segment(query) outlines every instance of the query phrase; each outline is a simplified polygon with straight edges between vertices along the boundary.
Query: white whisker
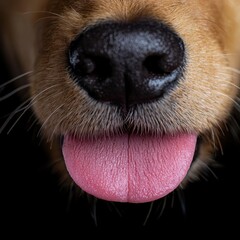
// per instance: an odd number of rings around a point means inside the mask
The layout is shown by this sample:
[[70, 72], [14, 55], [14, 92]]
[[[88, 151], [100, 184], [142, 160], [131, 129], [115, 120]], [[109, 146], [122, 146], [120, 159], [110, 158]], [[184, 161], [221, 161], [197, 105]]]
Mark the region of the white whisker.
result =
[[[204, 90], [211, 92], [214, 92], [221, 96], [226, 98], [230, 100], [235, 106], [236, 107], [239, 109], [240, 109], [240, 103], [238, 102], [239, 100], [239, 98], [235, 97], [237, 98], [234, 98], [226, 94], [222, 93], [223, 92], [216, 90], [218, 89], [213, 89], [207, 86], [209, 85], [205, 84], [204, 87], [202, 84], [201, 89]], [[193, 92], [199, 93], [199, 89], [192, 89]], [[232, 85], [232, 84], [226, 81], [227, 84]], [[237, 87], [238, 89], [238, 86], [233, 84], [233, 86]], [[209, 108], [210, 111], [210, 106], [208, 106]]]
[[45, 120], [40, 129], [38, 133], [39, 136], [40, 134], [40, 133], [43, 129], [46, 124], [49, 120], [60, 108], [64, 106], [64, 104], [62, 104], [54, 110]]
[[[16, 108], [9, 116], [5, 121], [1, 127], [0, 130], [0, 134], [1, 134], [8, 124], [18, 112], [22, 112], [21, 111], [26, 109], [26, 107], [27, 109], [30, 101], [30, 99], [29, 99], [25, 101]], [[24, 106], [25, 105], [27, 106]]]
[[26, 84], [24, 85], [19, 87], [9, 93], [2, 97], [0, 97], [0, 102], [5, 100], [9, 98], [15, 94], [30, 87], [30, 84]]
[[[27, 111], [31, 108], [35, 101], [39, 100], [39, 97], [41, 97], [43, 93], [44, 93], [49, 90], [57, 86], [58, 84], [54, 85], [52, 85], [52, 86], [45, 89], [33, 97], [32, 99], [30, 98], [25, 101], [16, 108], [9, 116], [3, 124], [1, 128], [0, 129], [0, 133], [5, 129], [8, 124], [13, 118], [17, 113], [23, 111], [21, 115], [18, 118], [11, 127], [8, 132], [8, 134], [12, 131], [13, 127], [17, 124]], [[24, 106], [25, 105], [27, 106]]]
[[49, 14], [53, 16], [51, 17], [55, 17], [61, 20], [63, 20], [63, 21], [71, 26], [72, 26], [74, 25], [70, 22], [72, 21], [66, 21], [68, 20], [59, 14], [49, 11], [30, 11], [21, 13], [19, 13], [23, 15], [34, 14]]
[[23, 112], [22, 113], [12, 125], [8, 131], [7, 134], [9, 134], [16, 125], [27, 111], [31, 108], [31, 104], [29, 103], [25, 108]]
[[70, 112], [67, 114], [62, 118], [58, 121], [58, 124], [57, 122], [52, 132], [50, 138], [49, 136], [48, 141], [52, 141], [50, 140], [53, 139], [55, 134], [57, 130], [58, 127], [59, 129], [59, 127], [63, 121], [71, 115], [71, 112]]
[[166, 208], [167, 204], [167, 196], [163, 198], [162, 208], [161, 208], [158, 218], [160, 218], [163, 214]]
[[154, 201], [150, 203], [149, 211], [148, 211], [147, 215], [143, 224], [143, 226], [146, 226], [151, 214], [153, 210]]
[[238, 74], [240, 74], [240, 70], [238, 69], [233, 68], [229, 67], [226, 67], [226, 69]]
[[10, 80], [9, 80], [5, 83], [1, 85], [0, 84], [0, 88], [2, 88], [18, 80], [31, 74], [32, 72], [33, 74], [33, 71], [29, 71], [27, 72], [22, 74], [17, 76], [18, 77], [15, 77]]
[[32, 123], [27, 129], [29, 132], [33, 127], [34, 125], [38, 123], [38, 120], [33, 112], [32, 112], [31, 116], [29, 117], [33, 119], [32, 122]]

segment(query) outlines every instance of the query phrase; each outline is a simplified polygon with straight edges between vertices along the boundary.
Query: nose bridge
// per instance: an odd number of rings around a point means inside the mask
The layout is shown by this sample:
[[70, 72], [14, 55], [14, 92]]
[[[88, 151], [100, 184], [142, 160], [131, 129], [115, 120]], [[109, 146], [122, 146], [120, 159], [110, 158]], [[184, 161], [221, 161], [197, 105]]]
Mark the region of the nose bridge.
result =
[[[107, 48], [103, 50], [106, 55], [110, 58], [113, 64], [117, 66], [118, 69], [120, 65], [122, 67], [119, 69], [125, 69], [125, 72], [131, 72], [132, 70], [136, 71], [140, 66], [144, 58], [148, 55], [155, 52], [158, 47], [156, 42], [152, 41], [151, 30], [146, 28], [150, 27], [139, 26], [137, 23], [129, 25], [127, 24], [118, 24], [109, 23], [109, 27], [110, 28], [106, 27], [110, 33], [104, 41], [104, 42], [108, 44]], [[134, 64], [135, 69], [130, 68]], [[103, 33], [106, 34], [106, 32]]]
[[[96, 14], [102, 18], [101, 16], [102, 14], [104, 19], [107, 15], [107, 17], [113, 20], [122, 21], [130, 21], [140, 19], [144, 17], [154, 17], [152, 13], [152, 9], [156, 7], [156, 0], [107, 0], [109, 1], [103, 0], [97, 0], [99, 1], [94, 1], [95, 8], [92, 8], [99, 12]], [[161, 6], [161, 1], [158, 1], [157, 7]]]

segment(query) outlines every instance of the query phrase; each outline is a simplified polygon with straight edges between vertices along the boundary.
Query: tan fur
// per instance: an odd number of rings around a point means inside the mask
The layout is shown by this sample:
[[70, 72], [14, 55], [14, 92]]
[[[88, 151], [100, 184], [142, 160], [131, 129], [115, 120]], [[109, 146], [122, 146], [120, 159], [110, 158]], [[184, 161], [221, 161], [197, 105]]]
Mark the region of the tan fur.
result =
[[[43, 127], [44, 133], [50, 140], [61, 134], [72, 132], [78, 135], [97, 135], [101, 133], [110, 134], [120, 131], [123, 125], [123, 121], [116, 108], [101, 104], [90, 99], [84, 91], [75, 86], [67, 71], [66, 51], [71, 41], [84, 29], [97, 22], [108, 19], [112, 20], [131, 21], [147, 17], [161, 20], [171, 25], [185, 42], [188, 56], [188, 62], [184, 79], [173, 92], [166, 97], [159, 112], [159, 103], [148, 104], [150, 106], [139, 106], [134, 112], [130, 111], [124, 122], [144, 133], [148, 131], [155, 133], [183, 131], [196, 133], [203, 136], [202, 153], [189, 176], [192, 180], [199, 170], [200, 161], [207, 162], [211, 159], [211, 153], [218, 144], [218, 140], [233, 106], [238, 92], [239, 82], [234, 70], [239, 66], [240, 40], [240, 0], [213, 0], [209, 1], [195, 0], [96, 0], [92, 1], [82, 0], [59, 0], [49, 1], [49, 7], [39, 3], [44, 1], [17, 1], [23, 3], [19, 8], [11, 2], [8, 7], [15, 6], [10, 15], [16, 17], [6, 20], [9, 26], [5, 30], [6, 35], [4, 41], [6, 43], [7, 53], [15, 69], [19, 68], [23, 71], [34, 71], [29, 80], [31, 84], [30, 96], [33, 100], [33, 109]], [[19, 60], [20, 66], [14, 66], [16, 55]], [[148, 115], [144, 114], [147, 108], [151, 109]]]

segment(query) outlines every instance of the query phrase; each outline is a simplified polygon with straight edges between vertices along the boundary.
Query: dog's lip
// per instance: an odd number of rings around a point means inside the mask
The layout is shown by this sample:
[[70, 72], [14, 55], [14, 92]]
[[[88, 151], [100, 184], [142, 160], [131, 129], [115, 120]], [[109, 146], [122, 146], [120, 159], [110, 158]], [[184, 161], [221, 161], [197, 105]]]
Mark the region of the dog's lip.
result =
[[86, 192], [98, 198], [110, 201], [140, 203], [153, 201], [163, 197], [177, 188], [186, 175], [192, 163], [196, 147], [197, 137], [195, 134], [190, 134], [180, 133], [173, 136], [169, 135], [159, 136], [139, 136], [135, 134], [124, 134], [119, 136], [105, 137], [101, 137], [93, 139], [85, 138], [78, 138], [65, 134], [62, 149], [67, 169], [70, 175], [77, 185]]

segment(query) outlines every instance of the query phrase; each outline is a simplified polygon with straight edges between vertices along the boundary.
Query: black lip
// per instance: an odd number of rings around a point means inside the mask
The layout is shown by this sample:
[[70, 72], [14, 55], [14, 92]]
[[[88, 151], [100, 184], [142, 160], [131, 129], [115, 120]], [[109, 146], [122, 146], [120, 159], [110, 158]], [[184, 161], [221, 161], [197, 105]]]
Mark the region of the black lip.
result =
[[64, 136], [60, 136], [59, 140], [61, 148], [63, 147], [64, 140]]
[[199, 136], [197, 139], [196, 147], [195, 150], [193, 158], [192, 164], [196, 161], [198, 156], [199, 156], [200, 148], [202, 142], [202, 138]]

